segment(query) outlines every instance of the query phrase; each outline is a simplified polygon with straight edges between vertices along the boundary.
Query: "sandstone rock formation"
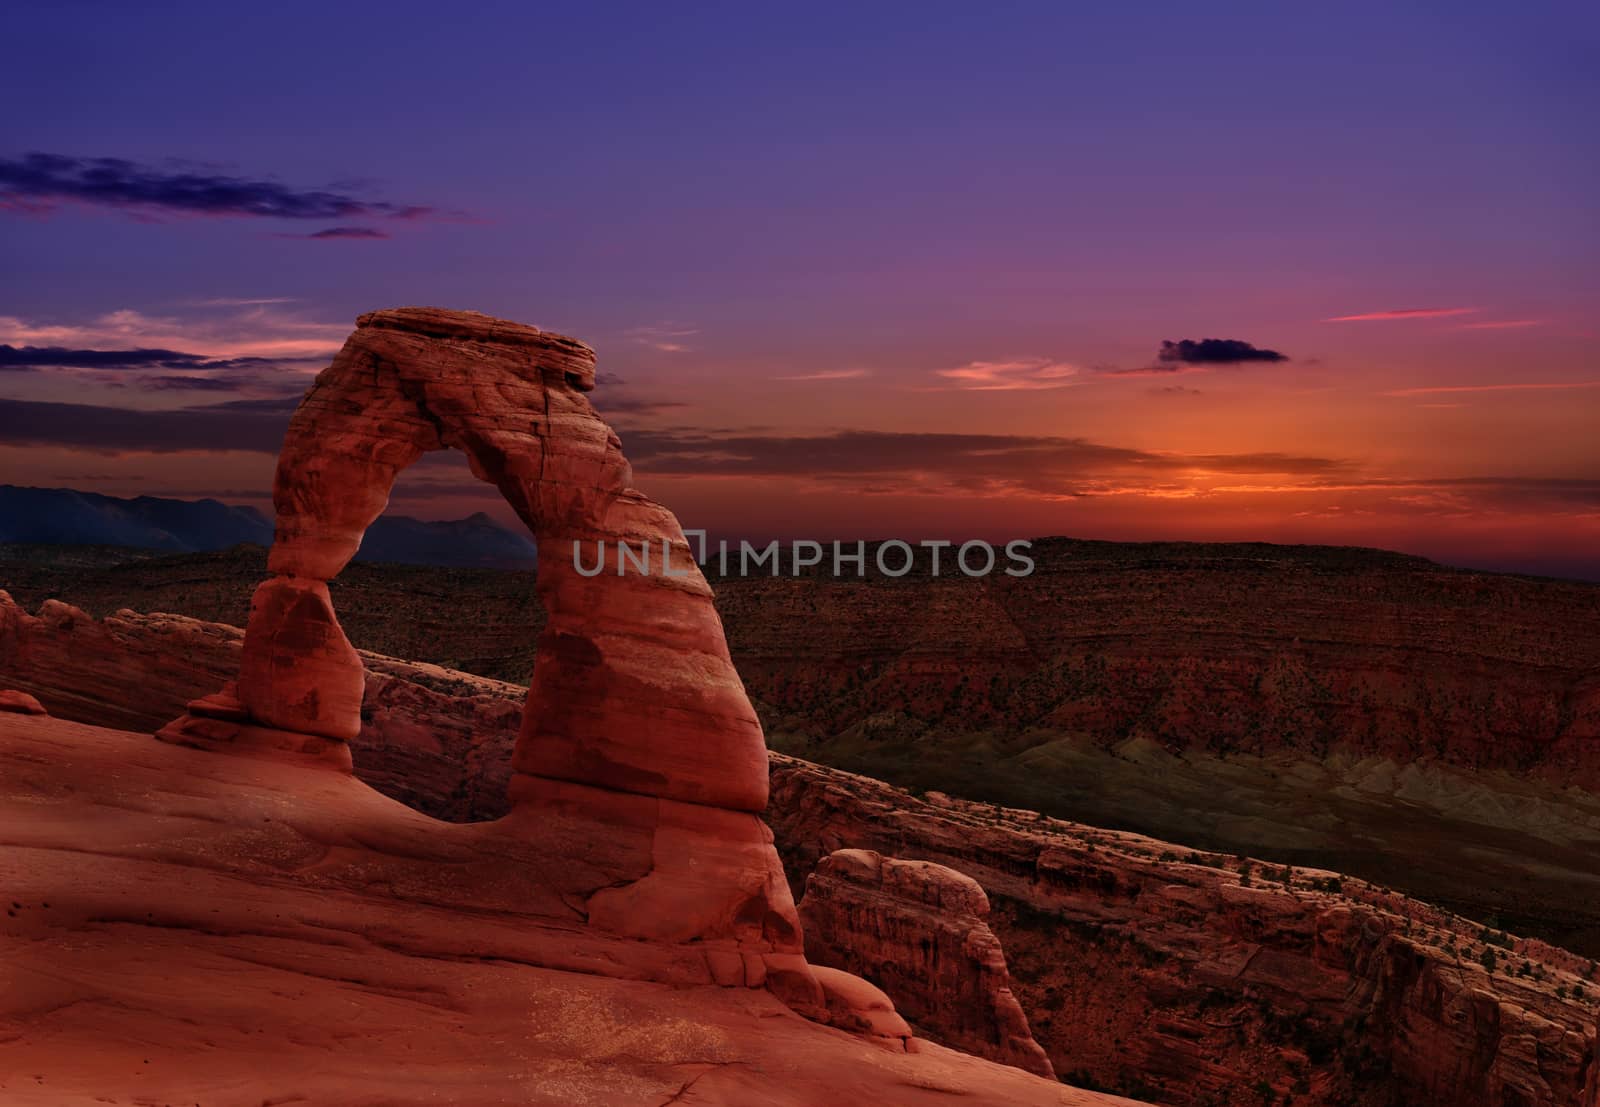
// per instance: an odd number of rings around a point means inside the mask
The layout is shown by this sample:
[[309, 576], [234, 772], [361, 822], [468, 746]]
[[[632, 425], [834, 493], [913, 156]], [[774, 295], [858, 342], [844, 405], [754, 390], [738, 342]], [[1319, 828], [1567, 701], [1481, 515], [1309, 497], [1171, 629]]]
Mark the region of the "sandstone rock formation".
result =
[[[495, 485], [537, 538], [542, 557], [536, 585], [547, 617], [512, 762], [511, 813], [499, 827], [528, 835], [530, 848], [563, 851], [571, 844], [541, 833], [549, 825], [586, 828], [588, 864], [574, 864], [556, 885], [592, 927], [629, 938], [700, 944], [719, 983], [770, 987], [802, 1010], [824, 1017], [824, 995], [805, 962], [793, 902], [760, 812], [767, 802], [765, 747], [760, 726], [730, 660], [711, 596], [672, 514], [630, 487], [631, 472], [616, 436], [587, 402], [595, 380], [593, 350], [572, 339], [474, 313], [407, 308], [367, 314], [291, 417], [274, 483], [276, 526], [267, 579], [254, 592], [235, 682], [190, 702], [185, 715], [158, 733], [169, 742], [218, 751], [317, 760], [348, 772], [353, 762], [348, 743], [360, 733], [367, 681], [361, 657], [338, 624], [327, 583], [355, 557], [365, 529], [382, 513], [397, 475], [426, 451], [459, 448], [478, 477]], [[735, 980], [722, 963], [732, 954], [744, 968]]]
[[23, 714], [40, 715], [47, 714], [46, 710], [35, 697], [28, 693], [10, 689], [2, 689], [0, 693], [0, 712], [9, 712]]
[[[0, 1102], [9, 1107], [102, 1103], [259, 1107], [263, 1104], [515, 1107], [833, 1107], [840, 1104], [1114, 1107], [1127, 1101], [1072, 1089], [922, 1041], [903, 1052], [865, 982], [844, 983], [862, 994], [833, 1010], [843, 1028], [873, 1030], [856, 1036], [802, 1018], [763, 988], [715, 987], [702, 945], [632, 940], [586, 924], [580, 889], [598, 880], [623, 886], [649, 865], [650, 834], [643, 824], [598, 823], [571, 808], [522, 808], [502, 821], [450, 826], [405, 808], [352, 777], [305, 760], [213, 755], [55, 718], [1, 714], [0, 739]], [[742, 967], [762, 968], [730, 943], [711, 943]], [[686, 908], [701, 913], [718, 901], [686, 894]]]
[[1012, 992], [1003, 950], [985, 921], [990, 905], [978, 882], [952, 869], [926, 861], [903, 861], [868, 850], [843, 849], [824, 857], [807, 880], [799, 909], [810, 963], [841, 969], [875, 983], [889, 995], [900, 1014], [942, 1043], [1052, 1079], [1056, 1076], [1048, 1058], [1031, 1036], [1026, 1015]]
[[[673, 515], [630, 487], [631, 472], [616, 437], [584, 396], [594, 386], [594, 354], [578, 341], [474, 313], [399, 308], [362, 315], [357, 329], [291, 418], [275, 481], [276, 531], [267, 580], [255, 592], [236, 692], [250, 719], [266, 727], [348, 741], [360, 731], [361, 661], [339, 627], [325, 585], [354, 557], [365, 529], [383, 511], [398, 473], [428, 450], [460, 448], [477, 476], [499, 488], [545, 550], [537, 586], [547, 614], [515, 766], [524, 775], [754, 813], [766, 803], [764, 745], [758, 723], [729, 658], [711, 596]], [[657, 559], [654, 569], [626, 571], [618, 543]], [[605, 572], [593, 578], [576, 571], [574, 546], [588, 564], [603, 553]]]
[[[1592, 1056], [1598, 984], [1592, 962], [1530, 938], [1512, 938], [1365, 882], [1310, 868], [1271, 866], [1132, 835], [929, 794], [919, 798], [876, 781], [773, 754], [771, 819], [794, 888], [834, 849], [861, 848], [948, 865], [977, 879], [992, 904], [988, 924], [1004, 945], [1015, 993], [1058, 1073], [1069, 1082], [1145, 1092], [1155, 1101], [1186, 1105], [1254, 1103], [1263, 1083], [1293, 1107], [1391, 1107], [1392, 1103], [1600, 1107], [1600, 1066]], [[46, 604], [35, 618], [0, 600], [0, 681], [35, 692], [54, 713], [147, 730], [237, 667], [240, 631], [177, 617], [121, 612], [98, 622], [62, 604]], [[364, 730], [353, 746], [360, 778], [432, 815], [463, 821], [503, 817], [522, 688], [369, 653]], [[744, 957], [733, 949], [708, 953], [704, 979], [743, 980]], [[612, 972], [650, 947], [629, 942]], [[149, 692], [154, 706], [142, 716], [128, 705]]]

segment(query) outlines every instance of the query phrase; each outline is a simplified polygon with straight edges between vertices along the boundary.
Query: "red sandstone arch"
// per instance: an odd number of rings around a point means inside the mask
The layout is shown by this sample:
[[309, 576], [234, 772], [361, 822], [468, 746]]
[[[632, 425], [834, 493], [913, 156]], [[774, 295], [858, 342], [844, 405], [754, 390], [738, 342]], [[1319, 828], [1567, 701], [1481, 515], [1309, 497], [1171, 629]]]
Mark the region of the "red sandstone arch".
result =
[[[710, 593], [673, 514], [631, 487], [631, 471], [616, 436], [586, 399], [594, 381], [594, 351], [576, 340], [475, 313], [409, 308], [363, 314], [356, 330], [298, 407], [289, 424], [275, 479], [276, 530], [267, 579], [254, 594], [237, 688], [237, 702], [201, 701], [166, 736], [209, 745], [205, 715], [291, 736], [314, 736], [299, 744], [349, 764], [343, 743], [358, 735], [363, 681], [361, 661], [339, 626], [325, 585], [354, 557], [366, 528], [383, 512], [397, 474], [428, 450], [460, 448], [476, 476], [496, 485], [539, 541], [538, 591], [548, 612], [514, 760], [513, 801], [533, 793], [523, 778], [543, 778], [741, 811], [762, 811], [767, 799], [767, 765], [761, 729], [732, 663]], [[651, 572], [616, 574], [617, 540], [653, 546]], [[607, 570], [594, 578], [575, 573], [571, 545], [582, 542], [586, 567], [604, 540]], [[674, 576], [659, 571], [663, 539], [671, 549]]]
[[[429, 449], [460, 448], [477, 476], [496, 485], [539, 540], [538, 590], [548, 614], [513, 759], [512, 814], [480, 827], [479, 847], [538, 871], [559, 904], [558, 917], [628, 938], [686, 945], [680, 958], [699, 959], [704, 983], [769, 988], [802, 1013], [852, 1026], [881, 1024], [882, 993], [841, 973], [820, 980], [806, 962], [796, 908], [761, 812], [767, 801], [767, 761], [762, 731], [731, 661], [710, 592], [671, 513], [635, 490], [618, 439], [585, 398], [594, 383], [594, 353], [575, 340], [474, 313], [408, 308], [366, 314], [291, 418], [275, 479], [276, 530], [267, 579], [254, 593], [236, 686], [197, 701], [158, 737], [179, 744], [250, 755], [310, 755], [350, 770], [349, 741], [361, 731], [363, 663], [339, 627], [326, 585], [356, 554], [364, 531], [384, 509], [397, 474]], [[670, 548], [674, 571], [619, 572], [617, 541]], [[603, 540], [607, 571], [586, 577], [573, 566], [573, 543], [585, 543], [585, 569]]]

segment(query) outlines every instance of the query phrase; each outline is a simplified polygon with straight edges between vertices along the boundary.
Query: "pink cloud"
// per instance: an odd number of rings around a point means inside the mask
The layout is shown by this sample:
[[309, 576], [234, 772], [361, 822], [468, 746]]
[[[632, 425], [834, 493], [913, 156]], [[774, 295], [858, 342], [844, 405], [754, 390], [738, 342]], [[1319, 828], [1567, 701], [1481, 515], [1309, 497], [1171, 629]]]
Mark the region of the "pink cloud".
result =
[[937, 375], [954, 382], [950, 387], [980, 391], [1042, 390], [1066, 387], [1076, 383], [1077, 367], [1069, 364], [1038, 358], [997, 361], [974, 361], [960, 367], [935, 371]]
[[870, 371], [866, 369], [846, 369], [823, 370], [807, 373], [777, 376], [771, 379], [782, 381], [799, 382], [811, 382], [856, 379], [869, 375]]
[[1479, 308], [1416, 308], [1373, 312], [1332, 317], [1322, 320], [1328, 322], [1381, 321], [1406, 320], [1448, 317], [1477, 313]]
[[1564, 390], [1600, 387], [1600, 380], [1566, 382], [1533, 382], [1421, 387], [1383, 392], [1387, 396], [1399, 397], [1442, 394], [1530, 390]]
[[322, 323], [265, 304], [183, 317], [153, 316], [129, 309], [110, 312], [81, 323], [41, 323], [14, 316], [0, 315], [0, 343], [108, 349], [154, 347], [181, 350], [213, 358], [254, 357], [331, 357], [351, 330], [350, 323]]

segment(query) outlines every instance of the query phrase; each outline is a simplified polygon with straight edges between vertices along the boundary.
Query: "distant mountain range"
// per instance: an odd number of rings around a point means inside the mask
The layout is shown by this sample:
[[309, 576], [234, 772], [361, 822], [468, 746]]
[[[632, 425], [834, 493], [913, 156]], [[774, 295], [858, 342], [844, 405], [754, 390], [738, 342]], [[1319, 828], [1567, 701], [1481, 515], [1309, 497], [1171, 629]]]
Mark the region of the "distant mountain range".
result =
[[[67, 489], [51, 489], [0, 485], [0, 543], [121, 546], [172, 552], [197, 552], [223, 549], [243, 543], [270, 546], [273, 533], [272, 519], [254, 507], [227, 505], [211, 498], [193, 501], [145, 496], [129, 499]], [[531, 537], [504, 529], [485, 514], [479, 513], [455, 521], [425, 521], [403, 516], [382, 516], [368, 529], [356, 560], [455, 567], [527, 569], [536, 565], [536, 545]]]

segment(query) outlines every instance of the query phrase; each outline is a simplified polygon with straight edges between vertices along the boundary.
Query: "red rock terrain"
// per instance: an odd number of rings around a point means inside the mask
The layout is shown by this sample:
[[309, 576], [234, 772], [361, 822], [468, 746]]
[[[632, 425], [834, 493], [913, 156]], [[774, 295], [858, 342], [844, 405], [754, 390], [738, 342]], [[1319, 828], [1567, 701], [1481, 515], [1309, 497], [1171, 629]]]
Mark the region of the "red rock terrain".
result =
[[[7, 845], [5, 1049], [13, 1099], [210, 1097], [214, 1102], [613, 1102], [818, 1103], [891, 1095], [906, 1101], [979, 1094], [989, 1102], [1089, 1102], [1093, 1099], [935, 1050], [926, 1064], [897, 1070], [849, 1062], [860, 1047], [904, 1057], [927, 1053], [884, 993], [862, 978], [807, 964], [794, 903], [761, 812], [769, 795], [761, 727], [732, 666], [711, 597], [672, 514], [634, 490], [616, 437], [583, 398], [594, 382], [592, 352], [578, 342], [472, 313], [403, 309], [368, 314], [293, 414], [275, 479], [276, 538], [242, 638], [202, 625], [177, 627], [187, 665], [158, 648], [141, 656], [163, 687], [225, 674], [154, 737], [51, 720], [25, 689], [7, 689], [0, 719], [0, 834]], [[349, 741], [376, 722], [396, 745], [438, 750], [427, 694], [391, 716], [367, 711], [368, 671], [337, 620], [328, 583], [355, 554], [399, 471], [429, 449], [461, 448], [478, 476], [495, 484], [548, 551], [591, 545], [617, 576], [580, 574], [575, 559], [545, 566], [538, 584], [547, 619], [509, 760], [508, 814], [489, 822], [443, 824], [354, 780]], [[130, 677], [108, 629], [56, 604], [34, 621], [7, 610], [7, 653], [20, 666], [54, 650], [66, 667]], [[622, 543], [677, 558], [678, 572], [622, 573]], [[629, 996], [566, 979], [584, 973], [673, 991]], [[759, 1021], [773, 1016], [808, 1028], [772, 1049]], [[843, 1052], [804, 1042], [816, 1023], [854, 1043]], [[430, 1009], [418, 1018], [387, 1019], [374, 999]], [[360, 1048], [342, 1067], [300, 1048]], [[507, 980], [502, 965], [536, 967], [547, 979]], [[470, 1048], [437, 1039], [485, 1039], [493, 1062]], [[160, 695], [142, 686], [126, 701], [147, 706]], [[495, 966], [488, 980], [447, 966]], [[763, 995], [730, 1006], [722, 992]], [[506, 1010], [481, 996], [513, 995]], [[106, 703], [107, 680], [88, 685]]]
[[771, 820], [792, 879], [836, 849], [864, 849], [940, 863], [975, 878], [993, 904], [989, 923], [1005, 948], [1018, 997], [1057, 1072], [1071, 1083], [1114, 1088], [1155, 1102], [1200, 1105], [1264, 1102], [1287, 1104], [1591, 1105], [1600, 1102], [1600, 1060], [1596, 1054], [1595, 963], [1534, 940], [1519, 940], [1350, 877], [1186, 850], [1168, 843], [933, 794], [920, 799], [873, 780], [774, 754]]
[[[872, 780], [773, 753], [770, 820], [792, 885], [799, 892], [821, 859], [837, 849], [858, 848], [946, 865], [979, 881], [992, 906], [987, 922], [1007, 955], [1015, 995], [1056, 1071], [1070, 1082], [1138, 1092], [1155, 1103], [1260, 1103], [1262, 1087], [1292, 1104], [1593, 1104], [1574, 1090], [1595, 1079], [1592, 962], [1531, 939], [1512, 938], [1359, 880], [1300, 867], [1283, 883], [1283, 867], [1253, 860], [1246, 877], [1239, 858], [936, 795], [914, 796]], [[357, 773], [376, 787], [437, 816], [455, 820], [501, 818], [523, 691], [519, 686], [367, 654], [368, 673], [362, 732], [352, 744]], [[0, 651], [10, 683], [30, 689], [59, 714], [77, 711], [152, 730], [181, 702], [226, 678], [237, 661], [240, 631], [176, 617], [122, 613], [100, 622], [58, 603], [34, 617], [0, 601]], [[115, 703], [143, 692], [153, 705], [142, 724]], [[946, 1042], [956, 1028], [934, 1020], [919, 1028]], [[1495, 971], [1483, 970], [1484, 950], [1494, 951]]]
[[799, 910], [806, 937], [807, 958], [814, 964], [841, 968], [881, 985], [903, 1015], [923, 1028], [934, 1028], [952, 1046], [1053, 1079], [1055, 1074], [1048, 1058], [1032, 1037], [1025, 1014], [1013, 993], [1002, 948], [985, 921], [990, 905], [981, 887], [970, 877], [934, 862], [889, 859], [869, 850], [843, 849], [824, 857], [807, 879]]
[[1045, 733], [1103, 746], [1142, 737], [1170, 751], [1264, 754], [1288, 750], [1323, 758], [1335, 753], [1534, 773], [1560, 783], [1600, 790], [1600, 585], [1446, 569], [1422, 559], [1370, 550], [1259, 545], [1129, 544], [1043, 539], [1033, 544], [1036, 571], [1026, 576], [871, 579], [728, 577], [715, 580], [732, 647], [750, 691], [783, 724], [816, 741], [852, 733], [873, 739], [965, 731], [1009, 734], [1012, 751], [1037, 745]]
[[[1033, 549], [1039, 570], [1030, 578], [716, 579], [732, 653], [775, 748], [921, 790], [932, 788], [1224, 851], [1352, 872], [1484, 920], [1600, 956], [1600, 799], [1592, 786], [1600, 692], [1600, 586], [1446, 569], [1420, 559], [1373, 551], [1255, 545], [1121, 544], [1043, 540]], [[522, 683], [542, 621], [531, 574], [353, 564], [329, 588], [354, 644]], [[0, 578], [30, 610], [49, 597], [65, 598], [102, 617], [122, 608], [175, 611], [234, 624], [245, 618], [249, 579], [265, 570], [258, 550], [129, 560], [126, 551], [0, 550]]]
[[622, 827], [596, 824], [571, 809], [518, 810], [498, 821], [464, 826], [436, 822], [321, 764], [187, 749], [138, 735], [42, 717], [0, 713], [0, 861], [7, 910], [0, 920], [0, 1095], [4, 1104], [127, 1103], [242, 1107], [303, 1102], [354, 1107], [435, 1104], [655, 1107], [671, 1103], [753, 1107], [829, 1107], [844, 1103], [1106, 1106], [1127, 1101], [1073, 1089], [922, 1041], [906, 1052], [801, 1017], [763, 987], [717, 986], [714, 943], [683, 943], [610, 935], [586, 923], [571, 889], [615, 869]]

